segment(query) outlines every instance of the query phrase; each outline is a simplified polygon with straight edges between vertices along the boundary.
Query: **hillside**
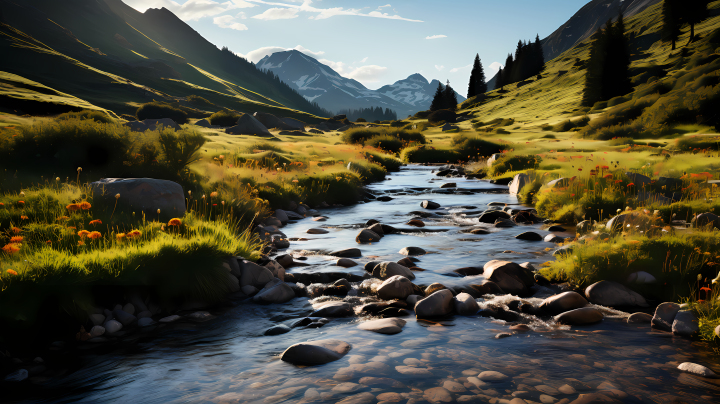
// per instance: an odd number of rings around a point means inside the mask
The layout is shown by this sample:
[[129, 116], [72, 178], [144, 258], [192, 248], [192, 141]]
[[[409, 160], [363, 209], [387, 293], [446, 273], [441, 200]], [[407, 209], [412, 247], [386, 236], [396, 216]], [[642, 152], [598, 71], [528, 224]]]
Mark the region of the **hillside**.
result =
[[[292, 86], [309, 101], [315, 102], [323, 108], [335, 112], [342, 110], [373, 107], [389, 108], [397, 112], [398, 117], [404, 117], [428, 108], [439, 82], [434, 79], [431, 83], [420, 74], [412, 75], [391, 85], [387, 85], [377, 90], [368, 89], [358, 81], [344, 77], [331, 68], [312, 57], [296, 50], [291, 50], [273, 53], [259, 61], [257, 65], [259, 69], [273, 72], [282, 80]], [[459, 102], [466, 100], [461, 95], [457, 94]]]
[[[283, 115], [300, 115], [309, 120], [315, 119], [303, 112], [318, 114], [323, 112], [274, 77], [258, 70], [250, 63], [226, 50], [220, 50], [166, 9], [153, 9], [141, 14], [118, 0], [71, 0], [60, 2], [45, 0], [31, 0], [20, 3], [8, 0], [0, 0], [2, 22], [0, 26], [0, 51], [3, 55], [2, 70], [72, 95], [102, 108], [111, 110], [118, 114], [132, 114], [139, 104], [154, 100], [182, 103], [197, 110], [199, 116], [225, 108], [248, 112], [284, 110]], [[186, 99], [192, 94], [206, 99], [200, 104], [193, 104]], [[39, 93], [37, 101], [48, 101]], [[12, 97], [3, 93], [2, 98]]]

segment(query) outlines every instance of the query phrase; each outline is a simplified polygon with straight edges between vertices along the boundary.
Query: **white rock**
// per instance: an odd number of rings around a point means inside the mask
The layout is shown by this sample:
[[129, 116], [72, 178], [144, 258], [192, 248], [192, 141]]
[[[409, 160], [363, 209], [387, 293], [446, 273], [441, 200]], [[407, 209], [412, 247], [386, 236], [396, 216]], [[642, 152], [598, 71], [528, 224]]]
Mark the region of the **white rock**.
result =
[[90, 321], [94, 324], [92, 325], [99, 325], [103, 324], [105, 320], [105, 316], [101, 314], [90, 314], [89, 317]]
[[178, 315], [171, 315], [160, 319], [159, 322], [164, 323], [169, 323], [174, 322], [180, 319], [181, 317]]
[[381, 319], [364, 322], [357, 327], [363, 330], [370, 331], [382, 334], [396, 334], [401, 332], [407, 321], [399, 318], [384, 318], [386, 319]]
[[105, 332], [109, 334], [113, 334], [119, 331], [123, 328], [123, 325], [119, 322], [115, 320], [108, 320], [104, 325]]
[[100, 336], [104, 335], [106, 331], [104, 327], [97, 325], [96, 325], [90, 330], [90, 334], [91, 338]]
[[708, 378], [714, 378], [712, 379], [718, 378], [717, 374], [710, 369], [704, 366], [690, 362], [686, 362], [679, 365], [678, 369], [685, 372]]

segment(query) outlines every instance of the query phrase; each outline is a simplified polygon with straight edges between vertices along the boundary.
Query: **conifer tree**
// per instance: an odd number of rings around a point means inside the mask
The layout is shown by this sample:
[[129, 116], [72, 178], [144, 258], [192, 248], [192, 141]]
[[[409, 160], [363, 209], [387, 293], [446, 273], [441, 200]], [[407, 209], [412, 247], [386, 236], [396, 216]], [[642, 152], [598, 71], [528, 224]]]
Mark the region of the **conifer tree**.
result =
[[679, 0], [664, 0], [662, 8], [662, 15], [663, 19], [662, 32], [663, 40], [671, 42], [672, 50], [676, 50], [676, 42], [680, 34], [681, 28], [681, 23], [680, 19], [681, 15], [681, 6]]
[[486, 80], [483, 67], [479, 58], [479, 54], [476, 54], [469, 82], [468, 88], [468, 92], [467, 99], [477, 95], [486, 93], [487, 89]]
[[445, 100], [444, 91], [442, 83], [439, 83], [435, 94], [430, 107], [430, 111], [435, 111], [445, 109], [445, 104], [446, 106]]
[[495, 87], [496, 91], [498, 89], [503, 90], [504, 88], [504, 77], [503, 79], [504, 72], [502, 67], [500, 67], [495, 77]]
[[448, 80], [445, 88], [443, 96], [445, 103], [444, 109], [456, 110], [458, 103], [456, 94], [454, 90], [450, 85], [449, 80]]
[[680, 7], [682, 14], [681, 18], [682, 22], [690, 25], [690, 38], [688, 43], [694, 41], [695, 35], [695, 25], [703, 21], [703, 20], [709, 16], [708, 7], [709, 0], [685, 0]]
[[585, 82], [583, 92], [582, 105], [587, 106], [592, 106], [602, 98], [602, 77], [605, 54], [605, 43], [606, 38], [605, 31], [601, 26], [593, 36], [594, 40], [591, 44], [589, 59], [586, 64], [587, 72], [586, 70]]
[[534, 45], [535, 61], [535, 74], [540, 74], [545, 66], [544, 51], [538, 34], [535, 41]]

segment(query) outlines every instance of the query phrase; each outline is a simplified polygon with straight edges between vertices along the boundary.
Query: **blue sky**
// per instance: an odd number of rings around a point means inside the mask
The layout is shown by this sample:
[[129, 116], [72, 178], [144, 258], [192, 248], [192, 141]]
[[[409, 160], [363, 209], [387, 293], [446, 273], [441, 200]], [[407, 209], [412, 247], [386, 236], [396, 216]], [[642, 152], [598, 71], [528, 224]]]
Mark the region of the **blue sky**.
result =
[[537, 33], [542, 38], [550, 34], [589, 0], [377, 0], [122, 0], [139, 10], [167, 7], [217, 47], [225, 46], [255, 62], [270, 53], [286, 49], [298, 49], [326, 63], [344, 76], [354, 78], [373, 90], [420, 72], [428, 79], [448, 80], [459, 91], [464, 93], [475, 54], [479, 53], [489, 79], [508, 53], [514, 50], [519, 39], [534, 39]]

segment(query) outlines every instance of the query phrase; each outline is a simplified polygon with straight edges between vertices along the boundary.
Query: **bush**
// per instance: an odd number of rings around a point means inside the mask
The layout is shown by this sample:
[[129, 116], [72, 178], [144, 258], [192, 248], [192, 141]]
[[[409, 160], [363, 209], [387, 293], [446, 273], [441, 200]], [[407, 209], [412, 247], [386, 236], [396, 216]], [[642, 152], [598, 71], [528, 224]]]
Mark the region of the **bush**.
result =
[[404, 146], [403, 141], [393, 136], [389, 135], [383, 135], [379, 136], [375, 136], [365, 142], [365, 146], [369, 146], [389, 152], [396, 154], [400, 152]]
[[505, 146], [479, 138], [475, 136], [469, 137], [463, 134], [456, 134], [451, 141], [451, 145], [453, 148], [459, 155], [462, 160], [469, 160], [492, 155], [492, 154], [500, 152], [505, 149]]
[[401, 166], [402, 166], [402, 162], [396, 158], [391, 156], [379, 153], [371, 152], [364, 152], [363, 154], [366, 159], [383, 167], [389, 172], [399, 171]]
[[205, 107], [214, 107], [215, 105], [206, 99], [202, 97], [195, 95], [191, 95], [186, 97], [187, 101], [198, 106]]
[[537, 169], [542, 160], [539, 156], [533, 155], [515, 155], [517, 156], [505, 157], [498, 160], [489, 168], [488, 173], [491, 176], [495, 177], [500, 176], [507, 172], [520, 171], [532, 169]]
[[631, 145], [635, 144], [634, 140], [632, 138], [626, 137], [619, 137], [617, 138], [612, 138], [612, 139], [608, 141], [608, 145], [612, 146]]
[[165, 103], [154, 101], [152, 102], [141, 105], [136, 112], [136, 116], [138, 120], [153, 119], [160, 119], [169, 118], [179, 124], [186, 124], [188, 116], [186, 112]]
[[414, 130], [408, 130], [404, 128], [400, 129], [380, 128], [353, 128], [344, 132], [341, 136], [342, 141], [347, 144], [366, 144], [367, 141], [375, 137], [385, 137], [390, 136], [405, 143], [410, 143], [414, 142], [418, 143], [425, 144], [426, 140], [424, 135], [418, 131]]
[[390, 123], [390, 127], [397, 128], [401, 128], [405, 126], [406, 124], [406, 122], [402, 121], [391, 121]]
[[447, 110], [441, 110], [435, 111], [428, 115], [427, 119], [431, 123], [438, 123], [444, 121], [444, 122], [455, 123], [458, 115], [454, 111], [446, 109]]
[[574, 126], [569, 119], [565, 121], [561, 122], [553, 126], [552, 129], [555, 132], [567, 132], [574, 128]]
[[408, 163], [454, 163], [463, 160], [463, 157], [456, 150], [441, 149], [437, 149], [423, 145], [419, 145], [406, 148], [401, 152], [401, 160]]
[[427, 119], [428, 117], [431, 113], [431, 111], [427, 110], [429, 111], [420, 111], [416, 113], [413, 117], [413, 119]]
[[116, 121], [106, 113], [102, 111], [94, 110], [83, 110], [78, 112], [70, 112], [59, 115], [56, 119], [58, 120], [79, 119], [90, 119], [100, 123], [112, 123]]
[[356, 122], [366, 122], [368, 121], [364, 118], [358, 118], [357, 117]]
[[676, 145], [679, 149], [683, 151], [704, 150], [720, 150], [720, 136], [693, 136], [691, 137], [686, 137], [680, 138], [676, 140]]
[[235, 126], [237, 122], [241, 115], [241, 114], [235, 111], [229, 110], [221, 110], [211, 115], [208, 119], [211, 125], [215, 125], [225, 127], [230, 127]]
[[168, 129], [164, 129], [159, 136], [159, 141], [163, 154], [166, 165], [178, 173], [186, 169], [191, 164], [200, 159], [199, 150], [205, 144], [206, 140], [199, 132], [183, 130], [178, 132]]

